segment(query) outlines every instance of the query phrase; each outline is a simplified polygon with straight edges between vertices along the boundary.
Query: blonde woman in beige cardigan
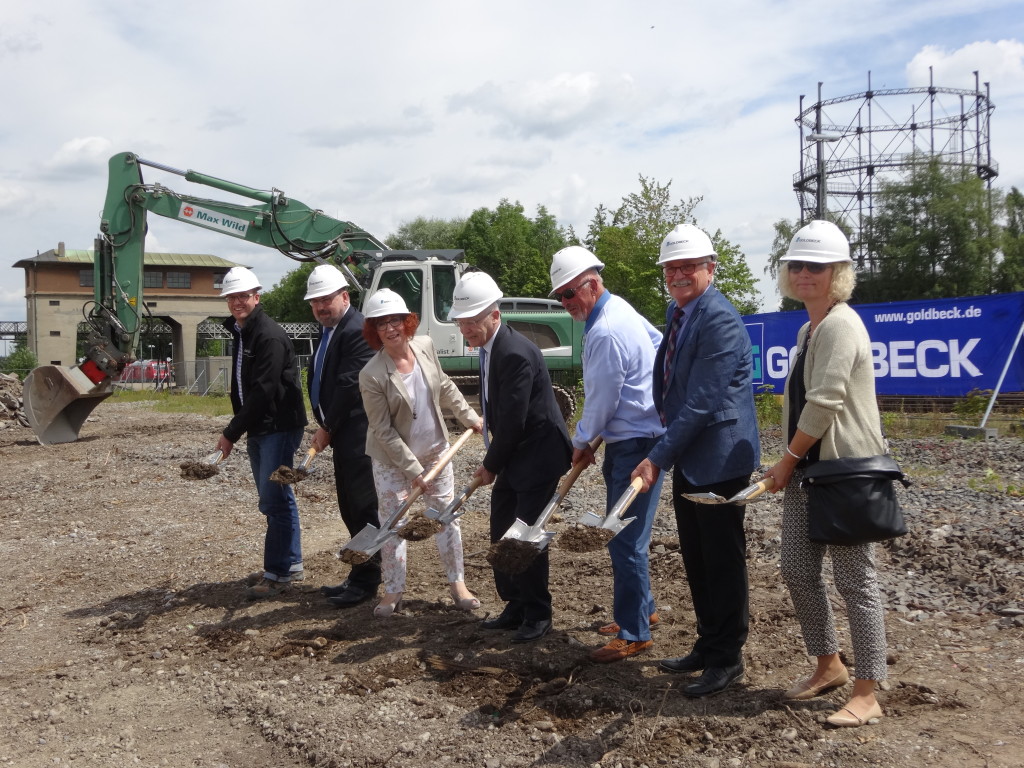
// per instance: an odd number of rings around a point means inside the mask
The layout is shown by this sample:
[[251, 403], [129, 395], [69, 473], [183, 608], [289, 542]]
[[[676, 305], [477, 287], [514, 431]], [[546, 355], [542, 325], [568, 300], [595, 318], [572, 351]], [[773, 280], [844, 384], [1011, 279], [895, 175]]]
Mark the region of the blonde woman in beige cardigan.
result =
[[[397, 293], [384, 288], [366, 300], [363, 335], [370, 347], [377, 350], [359, 374], [359, 386], [368, 421], [366, 452], [371, 461], [379, 502], [379, 517], [382, 524], [405, 502], [414, 486], [421, 489], [428, 504], [442, 509], [454, 498], [453, 471], [450, 462], [430, 484], [423, 477], [448, 447], [448, 435], [441, 409], [449, 408], [464, 426], [479, 432], [481, 428], [479, 417], [443, 370], [429, 336], [415, 337], [418, 319]], [[458, 520], [451, 522], [434, 536], [453, 600], [459, 609], [472, 611], [481, 605], [464, 584], [463, 548]], [[399, 610], [406, 583], [406, 540], [392, 536], [381, 549], [385, 594], [373, 613], [378, 618], [387, 618]]]
[[797, 342], [799, 351], [786, 382], [782, 420], [787, 439], [782, 459], [766, 473], [785, 494], [782, 527], [782, 569], [800, 624], [808, 653], [818, 660], [814, 673], [785, 692], [786, 700], [806, 700], [845, 685], [851, 677], [840, 657], [835, 621], [822, 574], [825, 551], [831, 556], [835, 585], [846, 603], [855, 660], [853, 691], [848, 703], [827, 719], [834, 726], [860, 727], [884, 715], [875, 696], [876, 683], [887, 676], [884, 618], [877, 581], [873, 545], [829, 546], [809, 541], [806, 493], [799, 487], [804, 469], [810, 462], [845, 457], [865, 457], [885, 453], [875, 392], [869, 335], [858, 315], [848, 305], [855, 281], [847, 238], [830, 222], [814, 221], [797, 232], [780, 264], [779, 285], [782, 295], [802, 301], [810, 319], [799, 331]]

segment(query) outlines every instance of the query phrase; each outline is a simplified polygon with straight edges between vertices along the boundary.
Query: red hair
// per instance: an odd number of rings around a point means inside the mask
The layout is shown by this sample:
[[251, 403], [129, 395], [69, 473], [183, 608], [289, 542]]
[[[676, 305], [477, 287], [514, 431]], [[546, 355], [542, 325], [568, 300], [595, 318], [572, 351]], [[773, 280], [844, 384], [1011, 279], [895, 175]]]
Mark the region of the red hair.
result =
[[[383, 343], [380, 337], [376, 325], [376, 321], [380, 318], [366, 318], [363, 325], [362, 334], [368, 345], [374, 350], [379, 350], [383, 347]], [[419, 324], [419, 317], [417, 313], [409, 313], [403, 318], [402, 329], [406, 337], [410, 339], [414, 336]]]

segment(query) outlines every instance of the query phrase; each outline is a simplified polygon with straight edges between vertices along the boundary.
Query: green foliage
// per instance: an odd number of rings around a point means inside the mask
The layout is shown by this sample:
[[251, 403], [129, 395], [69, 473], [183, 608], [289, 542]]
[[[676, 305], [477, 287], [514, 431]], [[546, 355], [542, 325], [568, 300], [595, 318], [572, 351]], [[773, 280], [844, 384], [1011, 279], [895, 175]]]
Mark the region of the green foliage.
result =
[[275, 320], [279, 322], [312, 322], [314, 318], [307, 302], [302, 299], [305, 294], [307, 278], [316, 264], [311, 262], [302, 264], [296, 269], [288, 273], [270, 290], [263, 292], [260, 297], [260, 301], [266, 313]]
[[[767, 264], [764, 271], [777, 281], [782, 258], [786, 253], [792, 239], [798, 228], [798, 224], [787, 219], [780, 219], [773, 224], [775, 233]], [[792, 298], [782, 297], [778, 311], [790, 311], [803, 309], [802, 303]]]
[[418, 217], [412, 221], [401, 224], [396, 232], [388, 236], [385, 241], [392, 250], [441, 249], [457, 248], [459, 234], [465, 225], [467, 220], [460, 218], [445, 219]]
[[1017, 187], [1013, 187], [1005, 199], [1005, 224], [1002, 234], [1002, 244], [1003, 258], [996, 271], [996, 291], [1001, 292], [1012, 292], [1024, 290], [1024, 197]]
[[782, 402], [780, 396], [774, 394], [774, 386], [770, 384], [763, 384], [758, 387], [754, 398], [759, 428], [764, 429], [777, 426], [781, 423], [782, 415]]
[[526, 216], [522, 204], [502, 199], [495, 210], [480, 207], [470, 215], [458, 238], [458, 246], [465, 250], [468, 262], [488, 273], [499, 284], [506, 296], [545, 297], [550, 290], [549, 269], [551, 256], [566, 244], [566, 235], [543, 206], [539, 206], [536, 218], [532, 220]]
[[27, 373], [39, 366], [37, 358], [28, 348], [27, 343], [23, 340], [19, 340], [14, 349], [8, 356], [0, 359], [0, 372], [7, 374], [16, 374], [23, 379]]
[[865, 302], [908, 300], [986, 294], [994, 287], [998, 234], [993, 222], [989, 195], [982, 180], [967, 169], [943, 166], [936, 159], [925, 159], [913, 166], [904, 181], [882, 183], [870, 229], [869, 246], [874, 258], [871, 274], [859, 276], [858, 300]]
[[953, 407], [954, 413], [964, 418], [980, 418], [984, 413], [987, 408], [993, 392], [992, 390], [981, 390], [977, 388], [973, 388], [962, 399], [957, 401]]
[[730, 301], [741, 315], [756, 314], [760, 308], [756, 283], [743, 254], [739, 247], [728, 241], [719, 229], [711, 239], [718, 257], [714, 273], [714, 284]]

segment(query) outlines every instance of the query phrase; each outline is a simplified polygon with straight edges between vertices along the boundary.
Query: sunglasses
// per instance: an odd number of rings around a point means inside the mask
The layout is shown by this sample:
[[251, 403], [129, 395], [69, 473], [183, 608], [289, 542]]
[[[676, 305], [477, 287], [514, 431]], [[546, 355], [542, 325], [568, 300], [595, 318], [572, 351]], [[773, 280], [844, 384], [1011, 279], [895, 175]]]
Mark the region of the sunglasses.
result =
[[553, 293], [552, 295], [555, 300], [560, 302], [564, 299], [570, 300], [574, 298], [581, 289], [587, 284], [592, 282], [593, 278], [589, 278], [575, 288], [570, 288], [560, 292]]
[[805, 268], [812, 274], [819, 274], [823, 272], [832, 265], [828, 263], [821, 263], [802, 261], [787, 261], [787, 268], [790, 273], [798, 273]]

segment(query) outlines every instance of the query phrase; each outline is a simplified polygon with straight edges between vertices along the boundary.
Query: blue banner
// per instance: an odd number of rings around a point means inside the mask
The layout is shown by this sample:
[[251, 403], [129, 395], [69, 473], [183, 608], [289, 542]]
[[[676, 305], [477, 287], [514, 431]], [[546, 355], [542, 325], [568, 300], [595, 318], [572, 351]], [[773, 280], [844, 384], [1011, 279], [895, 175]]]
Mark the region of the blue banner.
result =
[[[934, 396], [962, 396], [974, 389], [995, 389], [1024, 321], [1024, 292], [988, 296], [856, 305], [852, 307], [862, 319], [870, 336], [877, 391], [879, 395]], [[743, 318], [754, 347], [754, 388], [771, 384], [775, 393], [781, 394], [792, 361], [795, 357], [797, 332], [808, 319], [805, 311], [750, 314]], [[1024, 392], [1024, 345], [1023, 341], [1018, 347], [1000, 388], [1001, 392]]]

